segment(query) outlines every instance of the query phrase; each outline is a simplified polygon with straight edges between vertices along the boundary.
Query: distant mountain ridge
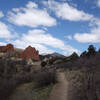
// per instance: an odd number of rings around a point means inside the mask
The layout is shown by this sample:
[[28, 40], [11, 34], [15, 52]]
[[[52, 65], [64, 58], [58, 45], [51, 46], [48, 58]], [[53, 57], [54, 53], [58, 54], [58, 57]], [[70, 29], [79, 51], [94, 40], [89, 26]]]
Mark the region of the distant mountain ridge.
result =
[[56, 52], [55, 52], [51, 54], [47, 54], [43, 56], [48, 57], [59, 58], [65, 58], [67, 57], [63, 55]]

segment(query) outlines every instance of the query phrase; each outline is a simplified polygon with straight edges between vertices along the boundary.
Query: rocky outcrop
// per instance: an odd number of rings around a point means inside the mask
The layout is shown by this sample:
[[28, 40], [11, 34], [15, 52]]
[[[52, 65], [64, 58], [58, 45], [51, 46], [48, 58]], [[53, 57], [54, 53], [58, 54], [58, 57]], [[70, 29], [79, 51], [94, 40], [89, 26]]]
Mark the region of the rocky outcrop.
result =
[[13, 52], [14, 50], [14, 48], [12, 44], [8, 44], [5, 46], [0, 46], [0, 52], [5, 53], [9, 52]]
[[29, 46], [22, 52], [20, 57], [24, 59], [28, 59], [39, 60], [39, 52], [34, 48], [30, 46]]
[[0, 53], [7, 54], [9, 56], [8, 54], [14, 54], [12, 55], [18, 58], [27, 59], [27, 60], [30, 59], [35, 60], [39, 60], [39, 54], [38, 50], [37, 50], [34, 48], [30, 46], [28, 46], [25, 50], [20, 52], [16, 52], [16, 50], [15, 50], [13, 45], [12, 44], [8, 44], [5, 46], [0, 46]]

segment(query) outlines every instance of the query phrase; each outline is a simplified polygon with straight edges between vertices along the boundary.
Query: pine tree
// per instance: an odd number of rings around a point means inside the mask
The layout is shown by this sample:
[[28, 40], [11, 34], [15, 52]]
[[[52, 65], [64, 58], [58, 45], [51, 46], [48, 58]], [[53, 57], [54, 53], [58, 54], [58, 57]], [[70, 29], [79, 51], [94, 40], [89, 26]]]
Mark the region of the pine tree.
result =
[[88, 50], [87, 56], [95, 55], [96, 53], [96, 49], [93, 45], [89, 45]]

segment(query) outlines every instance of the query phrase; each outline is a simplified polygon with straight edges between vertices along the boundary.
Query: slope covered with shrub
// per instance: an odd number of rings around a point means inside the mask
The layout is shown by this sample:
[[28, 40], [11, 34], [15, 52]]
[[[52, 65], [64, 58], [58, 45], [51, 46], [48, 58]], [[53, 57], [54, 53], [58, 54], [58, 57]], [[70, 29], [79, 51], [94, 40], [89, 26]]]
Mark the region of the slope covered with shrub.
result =
[[96, 51], [95, 47], [92, 45], [90, 45], [87, 51], [83, 52], [80, 57], [73, 60], [73, 59], [63, 63], [59, 64], [56, 65], [57, 68], [64, 68], [64, 70], [66, 75], [66, 79], [67, 79], [69, 83], [68, 94], [68, 100], [100, 100], [100, 52], [98, 51]]
[[22, 84], [24, 83], [33, 82], [35, 85], [34, 89], [35, 88], [41, 88], [43, 86], [45, 87], [54, 83], [55, 83], [56, 77], [55, 70], [52, 70], [52, 71], [48, 69], [45, 69], [36, 71], [32, 69], [33, 65], [28, 64], [27, 65], [26, 60], [13, 60], [9, 58], [0, 58], [0, 100], [7, 100], [9, 96], [13, 93], [16, 88], [17, 87]]

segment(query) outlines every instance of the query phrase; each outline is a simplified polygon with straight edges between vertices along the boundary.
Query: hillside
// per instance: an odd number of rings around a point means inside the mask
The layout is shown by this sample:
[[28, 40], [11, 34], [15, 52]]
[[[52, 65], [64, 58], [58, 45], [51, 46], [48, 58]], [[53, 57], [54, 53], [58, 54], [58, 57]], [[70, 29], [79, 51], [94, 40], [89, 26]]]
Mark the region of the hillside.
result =
[[[1, 57], [0, 60], [0, 100], [8, 100], [8, 98], [11, 100], [28, 100], [34, 98], [34, 100], [81, 100], [100, 100], [100, 77], [99, 79], [100, 73], [100, 60], [99, 62], [100, 56], [100, 50], [96, 51], [94, 46], [92, 45], [91, 44], [88, 48], [88, 50], [84, 52], [79, 56], [75, 52], [71, 55], [69, 57], [65, 57], [63, 58], [61, 54], [60, 57], [59, 57], [57, 53], [51, 54], [55, 57], [48, 59], [47, 58], [48, 62], [44, 60], [46, 58], [45, 57], [40, 61], [31, 61], [31, 62], [25, 59], [12, 59], [12, 57], [11, 56], [6, 58], [7, 57]], [[61, 60], [60, 61], [60, 62], [57, 61]]]
[[63, 55], [55, 52], [51, 54], [47, 54], [43, 56], [48, 57], [59, 58], [63, 58], [67, 57]]

